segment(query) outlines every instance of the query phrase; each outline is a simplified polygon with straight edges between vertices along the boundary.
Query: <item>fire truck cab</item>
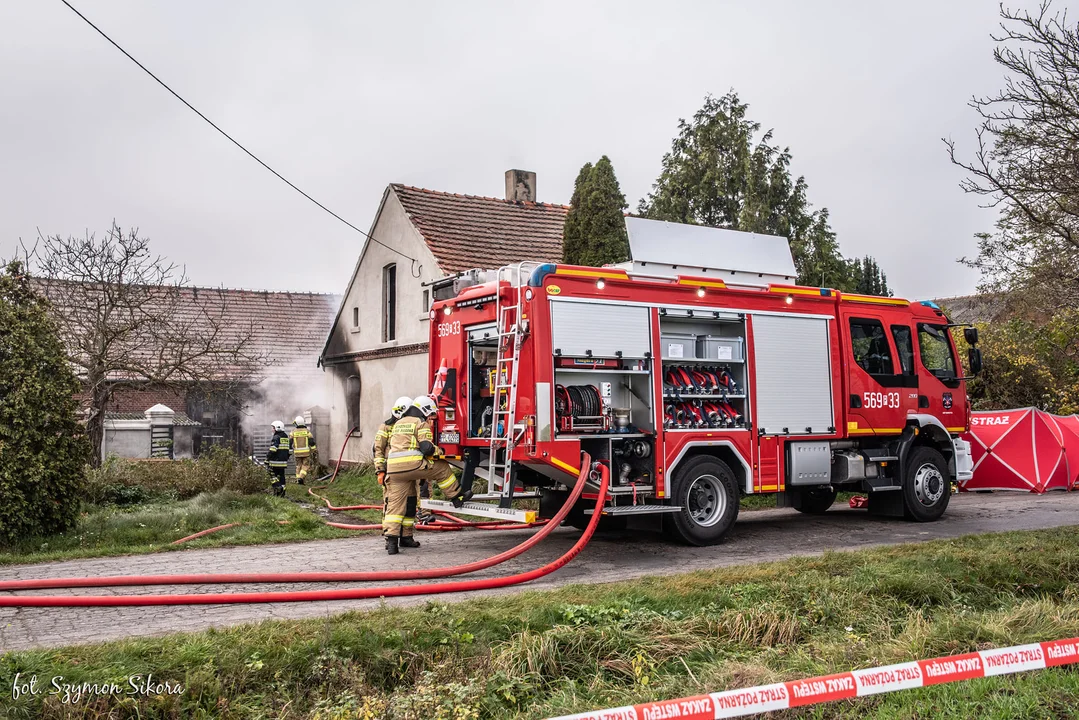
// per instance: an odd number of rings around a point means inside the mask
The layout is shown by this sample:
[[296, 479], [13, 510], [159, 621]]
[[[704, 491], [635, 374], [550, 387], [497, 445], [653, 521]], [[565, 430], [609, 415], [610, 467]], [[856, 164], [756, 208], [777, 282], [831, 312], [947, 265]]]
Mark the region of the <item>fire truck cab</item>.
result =
[[[526, 263], [494, 271], [473, 271], [437, 285], [431, 316], [430, 367], [439, 408], [436, 433], [444, 452], [462, 469], [464, 483], [486, 478], [488, 491], [475, 497], [505, 511], [516, 499], [540, 497], [539, 516], [553, 515], [579, 474], [582, 451], [609, 467], [611, 482], [603, 520], [610, 525], [655, 523], [689, 544], [717, 543], [733, 527], [742, 495], [776, 492], [779, 504], [810, 514], [827, 511], [840, 489], [866, 493], [869, 512], [926, 521], [939, 519], [948, 505], [953, 483], [970, 476], [970, 446], [958, 436], [969, 428], [970, 408], [950, 322], [936, 305], [794, 285], [795, 271], [787, 239], [627, 217], [632, 261], [602, 268]], [[976, 330], [965, 331], [973, 371], [981, 367]], [[583, 527], [594, 494], [587, 494], [568, 522]]]

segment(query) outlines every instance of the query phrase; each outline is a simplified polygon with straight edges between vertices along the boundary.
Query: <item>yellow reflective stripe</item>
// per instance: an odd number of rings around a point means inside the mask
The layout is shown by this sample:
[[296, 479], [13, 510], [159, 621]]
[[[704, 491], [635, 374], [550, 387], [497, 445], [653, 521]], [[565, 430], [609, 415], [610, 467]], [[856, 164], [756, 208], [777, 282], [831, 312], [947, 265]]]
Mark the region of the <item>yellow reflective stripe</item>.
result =
[[452, 476], [445, 480], [438, 482], [439, 488], [444, 490], [449, 487], [456, 483], [456, 477]]
[[415, 526], [415, 518], [406, 518], [401, 519], [400, 524], [404, 526]]
[[400, 515], [384, 515], [384, 523], [396, 523], [401, 524], [404, 520], [404, 516]]
[[389, 464], [400, 464], [412, 462], [422, 461], [424, 456], [419, 454], [406, 457], [390, 458], [388, 461]]

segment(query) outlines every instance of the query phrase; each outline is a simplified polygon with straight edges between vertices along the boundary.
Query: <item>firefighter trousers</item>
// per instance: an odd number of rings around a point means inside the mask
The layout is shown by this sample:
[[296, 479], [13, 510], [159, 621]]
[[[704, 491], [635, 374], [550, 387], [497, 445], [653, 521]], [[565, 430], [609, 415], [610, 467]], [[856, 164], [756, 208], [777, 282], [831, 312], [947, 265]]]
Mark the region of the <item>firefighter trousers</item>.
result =
[[423, 493], [423, 484], [433, 484], [438, 487], [446, 498], [451, 499], [461, 494], [461, 487], [451, 465], [444, 460], [434, 459], [425, 459], [418, 469], [397, 472], [387, 475], [387, 484], [390, 479], [405, 478], [412, 482], [416, 493], [429, 498], [429, 492]]
[[314, 468], [313, 457], [310, 455], [295, 455], [296, 475], [297, 482], [302, 482]]
[[384, 514], [382, 526], [384, 537], [409, 537], [413, 536], [418, 503], [416, 482], [407, 472], [386, 476], [384, 488]]
[[271, 466], [269, 469], [274, 479], [272, 485], [275, 490], [283, 490], [286, 483], [286, 466]]

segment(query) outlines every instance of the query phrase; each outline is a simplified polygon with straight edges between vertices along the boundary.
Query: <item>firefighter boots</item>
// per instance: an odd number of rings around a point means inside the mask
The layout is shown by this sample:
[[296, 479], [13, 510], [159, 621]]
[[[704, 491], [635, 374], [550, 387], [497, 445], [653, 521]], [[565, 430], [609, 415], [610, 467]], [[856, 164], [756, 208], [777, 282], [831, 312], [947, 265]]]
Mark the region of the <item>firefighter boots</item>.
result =
[[389, 555], [395, 555], [399, 553], [399, 537], [385, 537], [386, 545], [386, 550]]
[[406, 536], [399, 539], [399, 547], [404, 548], [420, 548], [420, 543], [411, 536]]

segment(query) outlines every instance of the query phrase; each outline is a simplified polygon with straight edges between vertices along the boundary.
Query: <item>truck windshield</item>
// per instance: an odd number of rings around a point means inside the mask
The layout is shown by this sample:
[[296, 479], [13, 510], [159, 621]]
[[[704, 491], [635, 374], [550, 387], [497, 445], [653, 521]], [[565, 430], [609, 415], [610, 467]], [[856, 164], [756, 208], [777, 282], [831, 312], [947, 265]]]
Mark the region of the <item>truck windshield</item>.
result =
[[918, 330], [921, 361], [925, 368], [941, 379], [956, 379], [956, 367], [950, 344], [946, 327], [919, 323]]

